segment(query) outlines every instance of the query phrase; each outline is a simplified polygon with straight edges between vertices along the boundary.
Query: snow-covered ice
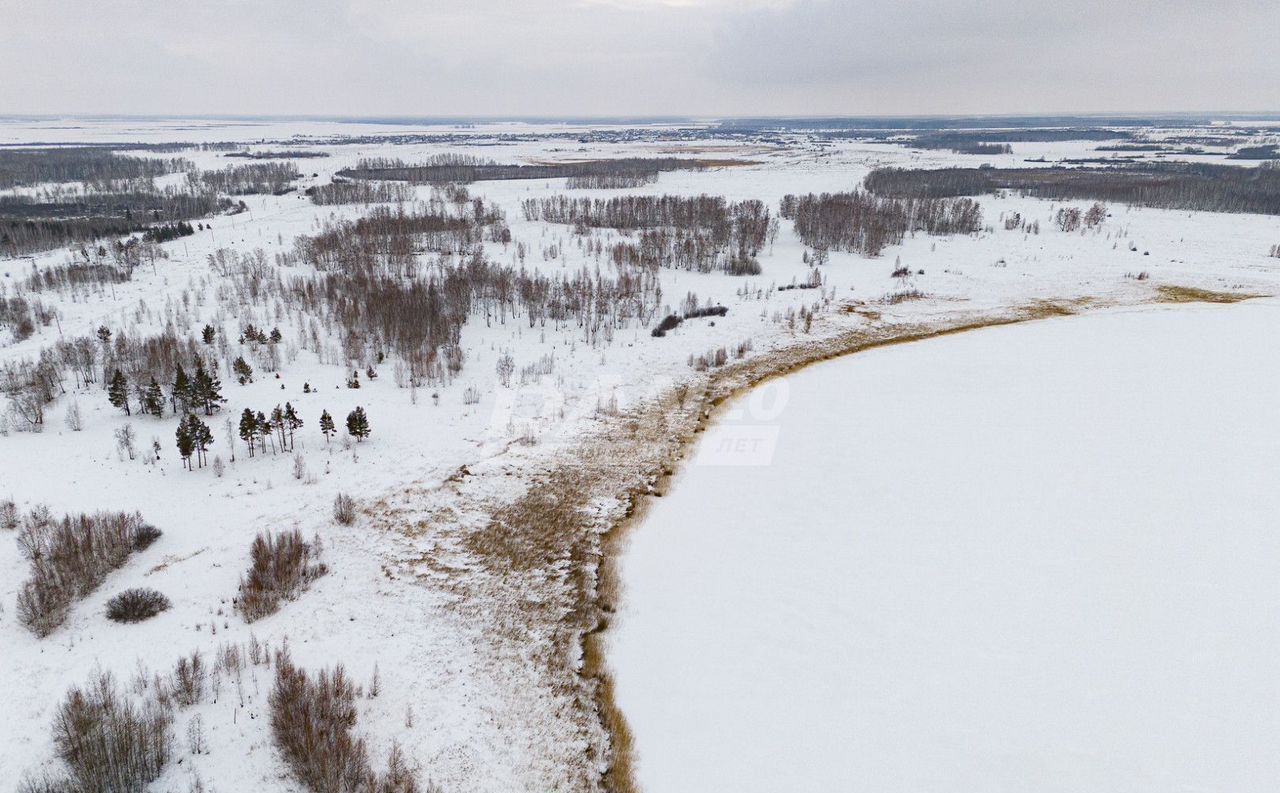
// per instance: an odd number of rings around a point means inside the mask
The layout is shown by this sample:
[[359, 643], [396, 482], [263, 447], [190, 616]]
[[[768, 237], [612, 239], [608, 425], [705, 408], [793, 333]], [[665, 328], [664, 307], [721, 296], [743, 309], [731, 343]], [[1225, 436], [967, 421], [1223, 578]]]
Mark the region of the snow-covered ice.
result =
[[1280, 786], [1280, 534], [1276, 531], [1280, 505], [1280, 302], [1126, 311], [985, 330], [875, 351], [811, 367], [768, 386], [769, 399], [738, 400], [702, 441], [703, 449], [748, 426], [780, 398], [772, 465], [692, 464], [631, 534], [622, 560], [623, 606], [610, 636], [618, 699], [635, 735], [639, 780], [646, 793], [873, 790], [885, 793], [1271, 791]]

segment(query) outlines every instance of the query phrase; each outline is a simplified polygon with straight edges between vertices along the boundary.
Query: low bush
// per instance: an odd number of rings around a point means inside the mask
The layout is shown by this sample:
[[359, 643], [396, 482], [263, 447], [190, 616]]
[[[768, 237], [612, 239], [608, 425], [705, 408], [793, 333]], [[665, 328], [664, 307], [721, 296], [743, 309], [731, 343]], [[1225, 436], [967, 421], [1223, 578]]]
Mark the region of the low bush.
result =
[[[355, 501], [347, 494], [339, 493], [335, 498], [333, 506], [333, 516], [335, 521], [343, 525], [349, 525], [353, 523], [355, 519]], [[468, 401], [467, 404], [475, 404]]]
[[125, 623], [139, 622], [150, 618], [172, 607], [169, 599], [157, 590], [146, 588], [131, 588], [119, 593], [107, 602], [107, 617], [114, 622]]
[[722, 317], [727, 315], [728, 309], [726, 306], [714, 305], [716, 306], [705, 306], [686, 311], [684, 315], [684, 319], [688, 319], [706, 317]]

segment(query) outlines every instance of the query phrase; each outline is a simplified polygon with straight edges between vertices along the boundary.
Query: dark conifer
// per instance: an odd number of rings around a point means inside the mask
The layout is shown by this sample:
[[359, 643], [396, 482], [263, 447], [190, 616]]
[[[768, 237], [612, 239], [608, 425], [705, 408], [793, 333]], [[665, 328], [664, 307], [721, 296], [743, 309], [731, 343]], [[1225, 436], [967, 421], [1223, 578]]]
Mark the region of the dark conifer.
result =
[[257, 420], [252, 410], [245, 408], [241, 416], [238, 427], [239, 437], [244, 440], [248, 447], [250, 456], [254, 456], [255, 450], [257, 444], [258, 430]]
[[248, 383], [253, 382], [253, 368], [241, 357], [237, 357], [233, 363], [233, 371], [239, 384], [243, 385]]
[[347, 431], [351, 435], [361, 441], [370, 435], [371, 430], [367, 416], [362, 407], [356, 407], [348, 416], [346, 420]]
[[164, 396], [160, 386], [153, 376], [145, 390], [142, 399], [142, 409], [144, 413], [148, 413], [159, 417], [163, 417], [163, 408]]
[[181, 364], [177, 364], [175, 379], [171, 393], [171, 400], [174, 413], [186, 413], [193, 404], [193, 385]]
[[190, 461], [195, 448], [195, 444], [185, 420], [180, 422], [175, 433], [177, 449], [185, 467], [190, 471], [191, 465]]
[[326, 443], [328, 443], [330, 436], [336, 432], [336, 428], [332, 417], [327, 410], [323, 410], [319, 422], [319, 426], [326, 439]]
[[126, 415], [131, 415], [128, 397], [128, 387], [127, 382], [122, 372], [118, 369], [116, 369], [111, 379], [108, 389], [108, 396], [110, 404], [115, 407], [123, 410]]

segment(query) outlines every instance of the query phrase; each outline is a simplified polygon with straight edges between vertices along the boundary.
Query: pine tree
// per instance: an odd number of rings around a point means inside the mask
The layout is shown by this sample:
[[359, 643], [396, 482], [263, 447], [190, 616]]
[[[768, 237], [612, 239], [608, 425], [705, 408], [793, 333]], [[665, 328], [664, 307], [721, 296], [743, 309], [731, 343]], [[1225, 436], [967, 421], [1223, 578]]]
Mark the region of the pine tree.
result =
[[256, 428], [264, 453], [265, 453], [268, 439], [270, 439], [273, 453], [275, 453], [275, 448], [274, 439], [272, 435], [272, 425], [265, 415], [260, 410], [255, 417]]
[[144, 413], [155, 415], [157, 417], [163, 417], [163, 408], [164, 396], [160, 386], [153, 376], [145, 390], [142, 399], [142, 409]]
[[347, 416], [346, 423], [348, 433], [354, 437], [356, 437], [358, 442], [369, 436], [371, 431], [367, 416], [362, 407], [357, 407]]
[[216, 336], [216, 332], [213, 326], [207, 324], [202, 331], [202, 340], [207, 345], [211, 345], [214, 343]]
[[189, 413], [184, 420], [188, 437], [196, 453], [198, 463], [202, 468], [204, 464], [205, 453], [209, 445], [213, 443], [214, 438], [210, 428], [193, 413]]
[[250, 456], [254, 456], [258, 432], [257, 431], [257, 421], [252, 409], [245, 408], [241, 416], [238, 427], [239, 437], [247, 443]]
[[336, 432], [336, 428], [332, 417], [327, 410], [323, 410], [319, 422], [319, 426], [326, 439], [326, 443], [328, 443], [330, 436]]
[[278, 343], [282, 341], [283, 337], [278, 327], [274, 327], [270, 334], [269, 341], [272, 343]]
[[282, 450], [286, 450], [285, 433], [285, 423], [284, 412], [278, 404], [273, 410], [270, 418], [271, 423], [279, 438], [280, 442], [280, 446]]
[[185, 420], [180, 422], [175, 433], [178, 452], [183, 461], [185, 467], [190, 471], [191, 465], [190, 461], [195, 448], [194, 440], [191, 435]]
[[253, 368], [241, 357], [237, 357], [233, 363], [232, 367], [238, 383], [242, 385], [253, 382]]
[[286, 401], [284, 412], [284, 416], [285, 424], [288, 430], [290, 448], [294, 448], [294, 433], [304, 425], [304, 421], [300, 418], [291, 404]]
[[193, 387], [190, 379], [181, 365], [177, 363], [175, 379], [171, 393], [172, 408], [175, 414], [185, 413], [190, 409], [193, 399], [192, 391]]
[[201, 359], [197, 357], [195, 374], [192, 389], [193, 403], [203, 405], [206, 415], [211, 415], [219, 407], [221, 402], [225, 401], [220, 392], [221, 386], [220, 380], [213, 374], [206, 370]]
[[123, 410], [126, 415], [131, 415], [128, 397], [128, 387], [127, 382], [121, 370], [117, 368], [112, 377], [108, 389], [108, 396], [110, 404], [115, 407]]

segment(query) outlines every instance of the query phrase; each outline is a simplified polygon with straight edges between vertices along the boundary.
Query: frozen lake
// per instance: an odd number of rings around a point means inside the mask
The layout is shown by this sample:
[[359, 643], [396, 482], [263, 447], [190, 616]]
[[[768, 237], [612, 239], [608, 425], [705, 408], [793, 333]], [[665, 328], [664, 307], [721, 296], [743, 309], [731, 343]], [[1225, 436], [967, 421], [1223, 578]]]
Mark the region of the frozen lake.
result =
[[[630, 537], [622, 562], [623, 602], [609, 641], [619, 703], [635, 733], [639, 780], [646, 793], [785, 791], [978, 792], [1280, 790], [1280, 426], [1280, 303], [1257, 302], [1111, 313], [986, 330], [872, 352], [811, 367], [768, 387], [703, 438], [702, 452], [718, 451], [717, 431], [767, 439], [776, 425], [776, 447], [768, 465], [691, 464]], [[759, 449], [739, 460], [761, 462]]]

